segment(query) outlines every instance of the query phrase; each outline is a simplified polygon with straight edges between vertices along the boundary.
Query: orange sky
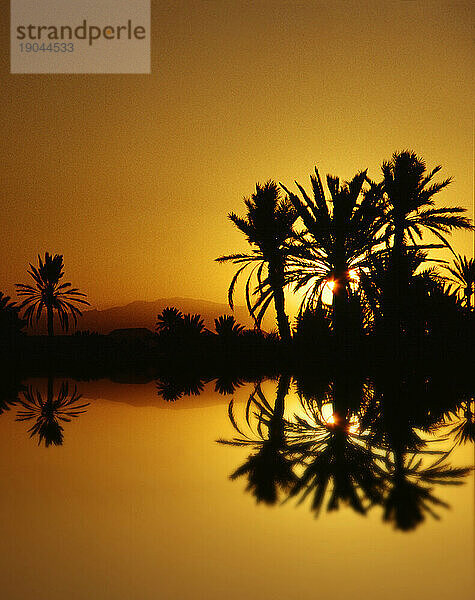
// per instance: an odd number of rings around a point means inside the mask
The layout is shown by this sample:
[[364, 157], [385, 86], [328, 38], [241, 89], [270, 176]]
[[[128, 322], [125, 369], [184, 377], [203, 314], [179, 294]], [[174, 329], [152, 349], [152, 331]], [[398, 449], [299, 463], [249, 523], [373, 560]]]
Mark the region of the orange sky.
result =
[[[172, 296], [186, 296], [224, 302], [233, 267], [212, 262], [220, 254], [247, 248], [242, 237], [225, 218], [231, 210], [242, 212], [242, 198], [252, 192], [255, 182], [273, 178], [291, 186], [294, 179], [306, 185], [313, 167], [350, 179], [358, 169], [369, 168], [370, 177], [379, 179], [379, 164], [396, 150], [411, 148], [424, 157], [429, 167], [443, 164], [442, 176], [454, 176], [454, 183], [440, 195], [439, 205], [461, 204], [473, 214], [473, 163], [471, 2], [293, 1], [162, 1], [152, 1], [152, 75], [9, 75], [8, 2], [1, 3], [1, 193], [0, 290], [14, 296], [14, 282], [27, 282], [26, 269], [40, 251], [64, 253], [67, 279], [86, 292], [94, 307]], [[472, 235], [459, 233], [454, 239], [457, 251], [472, 254]]]

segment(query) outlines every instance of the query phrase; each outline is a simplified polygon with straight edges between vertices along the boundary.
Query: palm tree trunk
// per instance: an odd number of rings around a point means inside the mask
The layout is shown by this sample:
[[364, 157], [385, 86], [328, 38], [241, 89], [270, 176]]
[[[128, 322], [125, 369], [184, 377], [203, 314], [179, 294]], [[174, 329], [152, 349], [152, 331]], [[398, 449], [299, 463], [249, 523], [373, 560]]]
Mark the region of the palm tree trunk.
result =
[[472, 293], [471, 286], [469, 287], [467, 286], [464, 291], [465, 299], [467, 308], [468, 308], [470, 311], [472, 307], [471, 304], [471, 299]]
[[338, 348], [342, 350], [348, 347], [348, 343], [353, 336], [349, 330], [348, 299], [348, 277], [345, 270], [343, 274], [335, 276], [335, 285], [333, 291], [333, 327], [334, 335]]
[[278, 266], [269, 265], [269, 278], [270, 284], [273, 290], [274, 303], [277, 319], [279, 334], [282, 341], [287, 342], [291, 341], [291, 334], [289, 320], [285, 312], [285, 298], [283, 288], [284, 279], [283, 274], [283, 270]]
[[53, 313], [53, 309], [51, 305], [47, 305], [47, 322], [48, 336], [53, 338], [54, 334]]
[[399, 355], [400, 349], [400, 339], [404, 317], [402, 307], [402, 298], [407, 293], [408, 279], [408, 275], [404, 270], [406, 253], [404, 239], [405, 234], [403, 221], [398, 223], [399, 219], [395, 219], [395, 231], [390, 263], [390, 275], [391, 279], [386, 292], [386, 313], [385, 318], [387, 327], [386, 332], [391, 342], [396, 355]]

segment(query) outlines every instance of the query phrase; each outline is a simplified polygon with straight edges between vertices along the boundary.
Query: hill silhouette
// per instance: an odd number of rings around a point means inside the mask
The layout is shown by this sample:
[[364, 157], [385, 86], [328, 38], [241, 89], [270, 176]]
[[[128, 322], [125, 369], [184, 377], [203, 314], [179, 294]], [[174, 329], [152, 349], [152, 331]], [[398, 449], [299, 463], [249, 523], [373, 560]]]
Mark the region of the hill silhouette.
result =
[[[78, 321], [78, 330], [88, 330], [100, 333], [107, 334], [116, 329], [133, 328], [147, 328], [153, 331], [158, 313], [168, 306], [174, 306], [185, 313], [198, 313], [203, 317], [206, 327], [214, 330], [214, 319], [223, 314], [234, 314], [237, 321], [248, 327], [252, 327], [252, 323], [246, 308], [237, 306], [233, 313], [227, 304], [195, 299], [175, 297], [160, 299], [153, 301], [135, 301], [131, 303], [102, 310], [85, 310]], [[31, 330], [31, 333], [47, 333], [44, 324], [40, 320], [40, 326]]]

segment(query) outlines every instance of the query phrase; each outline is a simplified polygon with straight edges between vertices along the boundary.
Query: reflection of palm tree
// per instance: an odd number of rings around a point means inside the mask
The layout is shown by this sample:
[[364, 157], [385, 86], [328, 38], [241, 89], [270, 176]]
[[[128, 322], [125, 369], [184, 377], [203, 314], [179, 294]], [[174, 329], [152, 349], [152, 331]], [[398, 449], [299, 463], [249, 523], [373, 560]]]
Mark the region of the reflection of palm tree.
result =
[[60, 422], [69, 422], [84, 412], [89, 403], [78, 404], [81, 397], [76, 388], [70, 394], [68, 382], [62, 382], [57, 396], [53, 397], [53, 380], [51, 376], [48, 380], [47, 398], [44, 400], [41, 392], [30, 387], [24, 392], [23, 397], [19, 402], [23, 408], [17, 412], [17, 421], [29, 421], [35, 419], [35, 423], [28, 431], [31, 437], [38, 435], [38, 446], [44, 441], [46, 447], [53, 445], [63, 445], [63, 427]]
[[189, 370], [178, 373], [167, 373], [156, 380], [156, 387], [158, 395], [162, 396], [165, 401], [175, 401], [183, 396], [200, 395], [204, 388], [205, 380], [199, 374]]
[[388, 489], [384, 501], [384, 520], [392, 522], [395, 528], [405, 531], [414, 529], [425, 520], [425, 513], [429, 514], [436, 519], [440, 518], [434, 511], [432, 505], [448, 508], [448, 504], [433, 495], [433, 489], [434, 485], [459, 485], [464, 483], [460, 480], [470, 472], [470, 468], [451, 468], [448, 464], [443, 462], [448, 455], [444, 454], [428, 467], [423, 467], [422, 460], [417, 454], [413, 454], [406, 458], [403, 452], [396, 451], [393, 455], [393, 460], [387, 459], [388, 476], [387, 474]]
[[69, 315], [73, 318], [75, 324], [77, 324], [77, 317], [82, 314], [75, 304], [90, 305], [84, 298], [86, 294], [79, 292], [76, 288], [72, 288], [70, 283], [59, 283], [63, 276], [63, 255], [52, 256], [46, 251], [44, 263], [38, 254], [39, 267], [35, 267], [31, 264], [28, 272], [35, 281], [35, 285], [16, 284], [18, 295], [25, 298], [19, 308], [27, 307], [24, 315], [30, 325], [35, 317], [38, 322], [44, 308], [46, 309], [47, 319], [48, 335], [53, 337], [54, 331], [53, 315], [56, 310], [62, 328], [67, 331], [69, 326]]
[[[233, 295], [236, 282], [240, 274], [248, 267], [253, 266], [246, 283], [246, 298], [248, 309], [256, 324], [259, 328], [263, 317], [273, 299], [276, 312], [279, 332], [281, 339], [289, 341], [290, 337], [289, 321], [285, 311], [284, 291], [286, 262], [289, 251], [289, 244], [294, 236], [293, 227], [298, 215], [287, 198], [281, 199], [278, 187], [275, 182], [269, 181], [263, 185], [256, 184], [256, 191], [250, 198], [245, 200], [247, 211], [246, 217], [242, 218], [233, 213], [229, 214], [230, 219], [247, 238], [248, 242], [254, 247], [252, 253], [234, 254], [218, 257], [217, 262], [231, 261], [239, 267], [231, 282], [228, 293], [229, 304], [233, 309]], [[250, 287], [254, 274], [257, 281], [257, 287], [252, 293]], [[257, 300], [253, 303], [250, 294], [258, 294]]]
[[466, 308], [471, 308], [471, 298], [474, 293], [475, 287], [475, 260], [472, 258], [468, 260], [466, 256], [457, 255], [453, 267], [447, 267], [447, 269], [452, 275], [451, 281], [452, 281], [459, 286], [463, 294], [465, 301]]
[[357, 431], [357, 425], [352, 423], [350, 413], [336, 410], [328, 419], [324, 418], [322, 411], [317, 402], [309, 399], [301, 400], [306, 416], [296, 417], [296, 421], [291, 430], [290, 438], [292, 450], [299, 456], [299, 461], [304, 467], [303, 472], [291, 491], [290, 496], [296, 496], [302, 493], [300, 503], [310, 494], [313, 494], [312, 509], [318, 514], [324, 501], [327, 490], [331, 490], [327, 504], [327, 511], [338, 510], [341, 501], [348, 503], [356, 511], [364, 515], [372, 505], [381, 502], [383, 491], [382, 470], [378, 463], [378, 458], [369, 444], [369, 435]]
[[11, 407], [16, 405], [19, 400], [19, 393], [25, 390], [25, 388], [22, 384], [20, 379], [17, 378], [15, 374], [6, 370], [5, 371], [3, 366], [0, 375], [1, 384], [0, 389], [0, 415], [7, 411], [9, 411]]
[[222, 395], [228, 395], [234, 393], [234, 391], [242, 386], [243, 384], [242, 380], [233, 373], [221, 373], [219, 377], [215, 381], [215, 391]]
[[[454, 436], [454, 440], [455, 444], [464, 444], [468, 442], [475, 442], [475, 401], [473, 398], [463, 402], [454, 410], [448, 412], [445, 417], [450, 422], [457, 421], [450, 429], [450, 435]], [[460, 416], [460, 411], [463, 410], [463, 416]]]
[[[279, 491], [287, 491], [295, 481], [295, 476], [293, 470], [293, 462], [286, 442], [284, 418], [283, 420], [285, 398], [290, 384], [290, 376], [282, 375], [279, 380], [276, 399], [274, 407], [269, 404], [258, 383], [248, 401], [246, 409], [246, 422], [253, 435], [245, 434], [237, 423], [233, 410], [233, 400], [229, 405], [229, 418], [234, 428], [240, 435], [230, 440], [218, 440], [219, 443], [236, 446], [252, 446], [256, 452], [252, 453], [241, 466], [232, 473], [231, 480], [244, 475], [249, 479], [247, 489], [251, 491], [258, 502], [262, 501], [268, 504], [274, 504], [278, 501]], [[253, 416], [255, 420], [254, 427], [251, 421]]]

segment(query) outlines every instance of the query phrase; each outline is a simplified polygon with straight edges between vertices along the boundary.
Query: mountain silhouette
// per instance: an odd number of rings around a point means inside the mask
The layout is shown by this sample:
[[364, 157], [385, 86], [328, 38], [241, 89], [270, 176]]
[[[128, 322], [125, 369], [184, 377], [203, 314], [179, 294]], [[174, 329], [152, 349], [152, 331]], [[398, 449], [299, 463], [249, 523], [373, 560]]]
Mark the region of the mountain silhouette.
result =
[[184, 313], [199, 313], [202, 317], [207, 328], [214, 330], [214, 319], [223, 314], [233, 314], [238, 322], [248, 327], [252, 327], [252, 322], [245, 307], [235, 307], [234, 314], [227, 304], [187, 298], [176, 297], [172, 298], [159, 299], [155, 301], [137, 301], [124, 305], [101, 310], [96, 309], [84, 311], [78, 323], [78, 330], [88, 330], [106, 334], [116, 329], [131, 328], [146, 328], [154, 330], [158, 314], [168, 306], [174, 306]]

